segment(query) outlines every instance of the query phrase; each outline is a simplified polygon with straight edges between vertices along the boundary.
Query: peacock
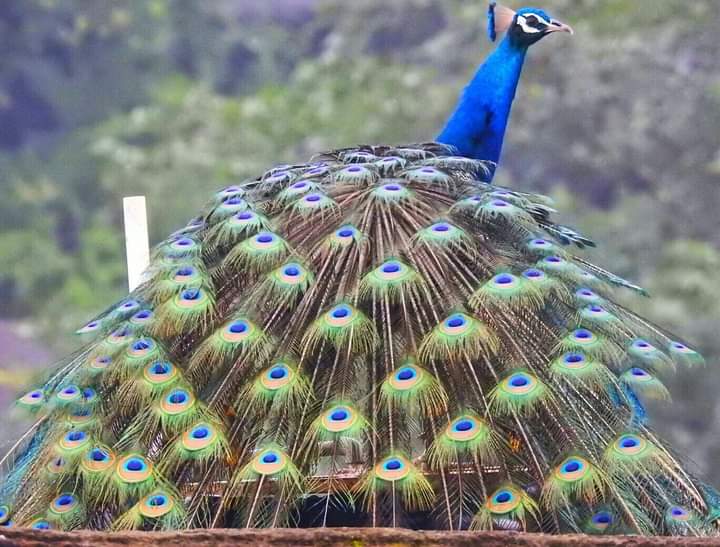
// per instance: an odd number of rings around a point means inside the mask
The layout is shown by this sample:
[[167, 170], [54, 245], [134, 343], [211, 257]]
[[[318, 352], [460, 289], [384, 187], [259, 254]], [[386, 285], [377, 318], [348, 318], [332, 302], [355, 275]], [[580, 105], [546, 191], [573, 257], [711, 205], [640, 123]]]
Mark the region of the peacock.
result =
[[257, 177], [215, 192], [201, 214], [156, 246], [143, 284], [78, 330], [86, 342], [16, 403], [36, 421], [3, 459], [0, 523], [39, 529], [157, 530], [223, 527], [279, 527], [348, 525], [605, 534], [713, 535], [720, 515], [720, 494], [685, 467], [647, 423], [646, 400], [669, 398], [660, 376], [679, 367], [695, 367], [704, 362], [700, 354], [618, 302], [617, 291], [643, 292], [642, 288], [583, 259], [572, 251], [596, 246], [589, 237], [552, 219], [556, 213], [548, 197], [492, 184], [527, 49], [548, 35], [573, 30], [536, 7], [517, 10], [489, 3], [489, 39], [505, 36], [474, 76], [435, 142], [397, 146], [366, 145], [320, 153], [304, 164], [278, 165]]

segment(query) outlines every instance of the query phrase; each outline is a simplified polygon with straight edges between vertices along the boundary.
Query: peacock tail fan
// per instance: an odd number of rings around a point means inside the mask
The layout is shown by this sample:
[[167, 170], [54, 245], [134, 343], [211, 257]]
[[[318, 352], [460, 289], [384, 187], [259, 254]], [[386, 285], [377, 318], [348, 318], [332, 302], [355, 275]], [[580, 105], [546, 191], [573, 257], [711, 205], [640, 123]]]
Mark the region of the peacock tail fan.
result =
[[694, 476], [646, 424], [645, 400], [670, 398], [661, 378], [669, 371], [702, 363], [700, 355], [617, 302], [616, 290], [641, 289], [573, 255], [572, 244], [585, 249], [593, 243], [572, 229], [555, 223], [548, 198], [486, 184], [488, 165], [458, 156], [447, 146], [433, 143], [398, 147], [367, 146], [324, 153], [306, 164], [276, 167], [254, 179], [218, 191], [201, 215], [156, 247], [145, 283], [80, 329], [87, 344], [17, 400], [17, 408], [33, 415], [37, 423], [6, 456], [0, 512], [2, 522], [39, 528], [156, 529], [233, 526], [292, 526], [307, 521], [328, 526], [342, 516], [373, 526], [408, 526], [420, 515], [428, 527], [568, 532], [700, 535], [712, 533], [720, 511], [720, 496]]

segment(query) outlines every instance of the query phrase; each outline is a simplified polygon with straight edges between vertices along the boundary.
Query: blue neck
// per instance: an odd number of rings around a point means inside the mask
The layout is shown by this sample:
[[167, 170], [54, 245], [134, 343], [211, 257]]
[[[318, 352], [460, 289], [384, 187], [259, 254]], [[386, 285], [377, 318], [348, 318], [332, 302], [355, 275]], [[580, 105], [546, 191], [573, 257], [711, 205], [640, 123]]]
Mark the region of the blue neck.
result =
[[500, 158], [506, 127], [528, 47], [515, 44], [507, 35], [497, 48], [479, 69], [471, 82], [466, 88], [455, 111], [441, 133], [437, 138], [438, 142], [455, 146], [458, 150], [460, 155], [480, 160], [488, 160], [497, 164]]

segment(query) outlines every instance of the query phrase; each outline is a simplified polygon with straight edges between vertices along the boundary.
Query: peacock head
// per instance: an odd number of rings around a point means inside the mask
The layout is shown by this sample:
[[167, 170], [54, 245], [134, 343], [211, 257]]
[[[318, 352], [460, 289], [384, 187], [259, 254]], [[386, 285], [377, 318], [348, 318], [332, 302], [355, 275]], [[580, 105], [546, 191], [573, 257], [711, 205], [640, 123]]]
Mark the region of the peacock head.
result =
[[551, 17], [548, 13], [541, 9], [528, 7], [515, 11], [507, 7], [499, 5], [495, 2], [490, 2], [488, 13], [488, 29], [490, 40], [495, 41], [499, 33], [506, 32], [511, 42], [519, 46], [527, 48], [548, 35], [557, 32], [564, 32], [573, 34], [573, 28]]

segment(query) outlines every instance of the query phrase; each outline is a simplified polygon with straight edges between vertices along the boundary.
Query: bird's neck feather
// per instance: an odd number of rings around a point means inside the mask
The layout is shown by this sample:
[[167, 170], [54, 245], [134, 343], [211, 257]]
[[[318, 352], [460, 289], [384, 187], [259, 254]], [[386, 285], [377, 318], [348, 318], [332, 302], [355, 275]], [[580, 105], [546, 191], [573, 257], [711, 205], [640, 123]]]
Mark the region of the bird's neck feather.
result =
[[480, 160], [499, 161], [507, 123], [528, 47], [519, 46], [507, 35], [496, 49], [481, 66], [471, 82], [465, 89], [455, 110], [437, 140], [442, 143], [453, 145], [457, 148], [460, 155]]

